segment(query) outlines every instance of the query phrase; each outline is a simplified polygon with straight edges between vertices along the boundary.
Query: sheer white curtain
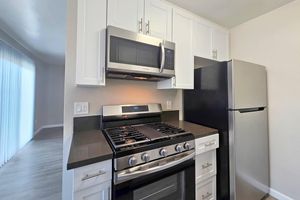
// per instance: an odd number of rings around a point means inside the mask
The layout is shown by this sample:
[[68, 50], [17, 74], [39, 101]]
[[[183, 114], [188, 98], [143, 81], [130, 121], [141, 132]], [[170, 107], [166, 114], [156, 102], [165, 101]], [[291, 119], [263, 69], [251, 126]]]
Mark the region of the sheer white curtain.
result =
[[4, 165], [9, 159], [33, 137], [34, 107], [34, 95], [35, 67], [33, 61], [17, 50], [11, 47], [0, 40], [0, 90], [1, 94], [0, 99], [0, 167]]

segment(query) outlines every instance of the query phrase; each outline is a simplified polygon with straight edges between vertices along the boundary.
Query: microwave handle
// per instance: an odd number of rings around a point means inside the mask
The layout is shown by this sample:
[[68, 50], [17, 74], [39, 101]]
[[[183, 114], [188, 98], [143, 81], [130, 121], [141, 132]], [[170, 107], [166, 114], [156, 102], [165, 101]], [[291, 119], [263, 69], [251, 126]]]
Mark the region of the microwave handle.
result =
[[165, 65], [165, 48], [163, 42], [160, 44], [161, 50], [161, 57], [160, 68], [159, 72], [162, 73], [164, 69]]

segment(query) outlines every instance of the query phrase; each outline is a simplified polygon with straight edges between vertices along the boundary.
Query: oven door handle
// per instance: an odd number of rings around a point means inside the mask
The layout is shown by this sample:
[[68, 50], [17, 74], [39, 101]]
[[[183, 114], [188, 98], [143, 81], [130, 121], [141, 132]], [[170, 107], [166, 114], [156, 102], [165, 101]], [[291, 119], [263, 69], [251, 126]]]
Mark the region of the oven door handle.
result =
[[[146, 175], [160, 171], [167, 169], [182, 163], [191, 159], [194, 159], [195, 157], [195, 152], [191, 152], [193, 153], [190, 153], [186, 156], [173, 161], [168, 163], [144, 170], [139, 170], [131, 172], [133, 173], [128, 173], [128, 170], [124, 170], [116, 174], [115, 181], [116, 184], [142, 176]], [[162, 161], [158, 161], [156, 162], [160, 162]], [[147, 165], [149, 164], [146, 164], [143, 166]], [[140, 167], [142, 166], [138, 166], [136, 167]], [[179, 155], [174, 156], [175, 157]], [[168, 158], [169, 157], [165, 158], [168, 159]]]

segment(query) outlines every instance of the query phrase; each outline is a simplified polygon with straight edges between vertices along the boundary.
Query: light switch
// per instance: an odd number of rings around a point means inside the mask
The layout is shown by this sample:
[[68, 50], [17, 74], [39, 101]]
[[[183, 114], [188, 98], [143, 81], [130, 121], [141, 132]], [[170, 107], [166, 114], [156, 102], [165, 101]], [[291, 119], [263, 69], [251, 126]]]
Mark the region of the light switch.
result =
[[74, 115], [78, 115], [87, 114], [89, 113], [89, 106], [88, 102], [75, 102], [74, 105]]

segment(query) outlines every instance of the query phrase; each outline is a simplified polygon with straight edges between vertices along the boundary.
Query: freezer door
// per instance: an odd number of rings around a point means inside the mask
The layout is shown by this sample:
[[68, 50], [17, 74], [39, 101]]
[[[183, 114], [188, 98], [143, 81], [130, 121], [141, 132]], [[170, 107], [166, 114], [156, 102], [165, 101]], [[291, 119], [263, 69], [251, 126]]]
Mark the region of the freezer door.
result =
[[230, 109], [253, 108], [254, 107], [267, 107], [267, 75], [265, 67], [263, 66], [246, 62], [237, 60], [233, 60], [228, 63], [228, 87], [229, 97], [228, 101]]
[[269, 148], [268, 125], [268, 120], [267, 109], [259, 111], [233, 111], [229, 113], [230, 129], [229, 136], [230, 144], [230, 186], [231, 200], [259, 200], [269, 192]]

